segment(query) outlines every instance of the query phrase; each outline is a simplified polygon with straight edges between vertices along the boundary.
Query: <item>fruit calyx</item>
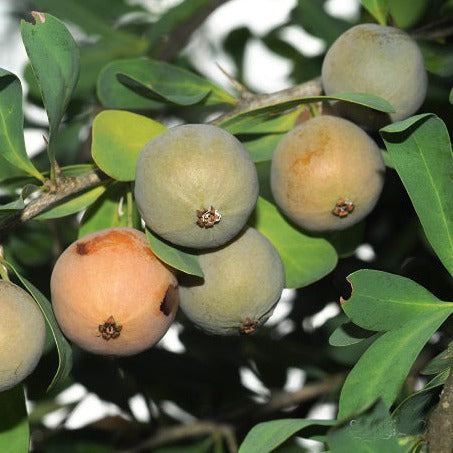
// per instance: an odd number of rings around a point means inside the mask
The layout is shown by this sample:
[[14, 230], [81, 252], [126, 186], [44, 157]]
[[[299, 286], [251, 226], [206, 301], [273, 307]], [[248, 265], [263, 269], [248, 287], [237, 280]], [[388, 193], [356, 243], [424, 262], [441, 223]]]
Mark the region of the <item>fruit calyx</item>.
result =
[[221, 213], [212, 206], [206, 210], [205, 209], [196, 211], [197, 219], [196, 224], [202, 228], [210, 228], [220, 221], [222, 216]]
[[115, 339], [119, 337], [123, 326], [121, 325], [117, 325], [115, 321], [113, 316], [110, 316], [103, 324], [99, 324], [98, 328], [101, 335], [103, 339], [107, 341], [111, 339]]
[[347, 217], [349, 213], [351, 213], [354, 209], [354, 204], [350, 201], [339, 198], [333, 210], [332, 211], [333, 214], [341, 218]]
[[253, 333], [257, 330], [258, 326], [258, 322], [256, 322], [252, 321], [249, 317], [247, 317], [239, 328], [240, 334], [247, 335]]

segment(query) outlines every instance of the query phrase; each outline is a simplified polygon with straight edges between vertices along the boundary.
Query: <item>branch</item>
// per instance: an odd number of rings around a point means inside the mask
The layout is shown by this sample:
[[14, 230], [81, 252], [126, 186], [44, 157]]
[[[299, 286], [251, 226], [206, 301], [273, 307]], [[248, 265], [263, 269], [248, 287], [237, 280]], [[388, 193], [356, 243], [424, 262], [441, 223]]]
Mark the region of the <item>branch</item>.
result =
[[442, 39], [447, 37], [453, 34], [453, 16], [448, 17], [444, 18], [426, 25], [415, 30], [410, 33], [411, 37], [415, 39], [436, 40]]
[[322, 86], [320, 77], [319, 77], [294, 86], [287, 89], [268, 94], [258, 94], [240, 99], [239, 104], [233, 109], [221, 115], [213, 120], [212, 123], [216, 125], [220, 124], [232, 117], [245, 112], [269, 106], [296, 98], [312, 96], [319, 96], [322, 92]]
[[51, 188], [48, 192], [42, 192], [39, 197], [29, 202], [24, 209], [13, 214], [0, 222], [0, 238], [3, 238], [8, 232], [40, 214], [64, 199], [75, 194], [100, 184], [102, 179], [100, 170], [94, 170], [75, 177], [60, 177], [55, 188]]
[[187, 425], [164, 427], [156, 431], [152, 436], [136, 447], [129, 450], [122, 451], [121, 453], [136, 453], [162, 445], [176, 442], [187, 438], [211, 435], [221, 435], [225, 441], [230, 453], [237, 453], [237, 445], [235, 433], [235, 428], [246, 421], [248, 425], [252, 421], [261, 419], [268, 415], [326, 394], [330, 392], [344, 381], [346, 375], [342, 374], [338, 374], [328, 378], [324, 381], [308, 384], [299, 390], [292, 392], [284, 392], [276, 394], [265, 404], [258, 404], [249, 406], [220, 416], [221, 421], [202, 420]]
[[453, 365], [452, 367], [449, 376], [441, 393], [439, 402], [432, 414], [429, 421], [427, 437], [430, 453], [451, 453], [453, 450]]

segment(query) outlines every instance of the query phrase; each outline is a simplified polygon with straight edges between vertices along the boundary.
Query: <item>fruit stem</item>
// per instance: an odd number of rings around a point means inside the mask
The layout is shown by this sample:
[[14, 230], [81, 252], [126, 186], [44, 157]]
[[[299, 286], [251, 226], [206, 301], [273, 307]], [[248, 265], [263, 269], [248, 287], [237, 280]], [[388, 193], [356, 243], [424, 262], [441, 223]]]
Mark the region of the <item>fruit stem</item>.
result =
[[318, 108], [317, 103], [309, 103], [308, 105], [310, 112], [310, 113], [313, 118], [317, 117], [321, 115], [320, 109]]
[[127, 222], [127, 226], [131, 228], [133, 227], [133, 203], [132, 194], [131, 190], [128, 190], [126, 196]]
[[8, 271], [6, 265], [6, 263], [3, 257], [4, 257], [3, 251], [3, 247], [4, 246], [0, 245], [0, 275], [1, 279], [8, 281], [10, 280], [8, 275]]

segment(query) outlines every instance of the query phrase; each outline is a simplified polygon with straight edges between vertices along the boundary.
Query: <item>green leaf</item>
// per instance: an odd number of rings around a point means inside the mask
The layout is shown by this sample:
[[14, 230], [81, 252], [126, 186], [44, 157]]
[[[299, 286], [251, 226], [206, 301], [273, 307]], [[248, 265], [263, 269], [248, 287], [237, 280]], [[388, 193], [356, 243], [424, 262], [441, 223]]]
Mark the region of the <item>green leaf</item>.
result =
[[77, 82], [79, 73], [80, 57], [77, 45], [65, 25], [59, 20], [49, 14], [34, 12], [32, 14], [35, 20], [35, 24], [21, 20], [21, 29], [22, 39], [34, 72], [39, 84], [42, 97], [49, 121], [49, 157], [52, 164], [55, 158], [55, 152], [53, 145], [60, 124]]
[[19, 198], [9, 203], [2, 205], [0, 205], [0, 212], [3, 211], [8, 211], [6, 212], [21, 210], [25, 207], [25, 204], [22, 198]]
[[72, 350], [70, 345], [62, 333], [54, 315], [51, 304], [48, 300], [34, 285], [21, 275], [18, 272], [12, 264], [6, 262], [6, 265], [13, 271], [24, 287], [31, 295], [35, 300], [40, 308], [47, 323], [52, 333], [57, 349], [59, 362], [57, 371], [48, 387], [48, 391], [67, 378], [72, 368]]
[[259, 127], [260, 123], [271, 119], [276, 115], [283, 113], [290, 109], [300, 105], [301, 104], [319, 102], [325, 100], [337, 100], [350, 102], [362, 105], [380, 111], [388, 113], [394, 112], [394, 108], [384, 99], [372, 94], [359, 92], [353, 92], [349, 93], [338, 93], [328, 96], [321, 96], [299, 97], [290, 99], [255, 109], [245, 111], [228, 118], [216, 124], [227, 130], [232, 134], [245, 133], [249, 130]]
[[348, 420], [343, 424], [329, 431], [327, 436], [329, 445], [332, 453], [349, 453], [356, 452], [379, 453], [402, 453], [408, 451], [405, 446], [399, 445], [397, 433], [394, 427], [393, 421], [385, 405], [379, 401], [365, 412], [352, 420]]
[[410, 395], [401, 402], [392, 413], [392, 417], [399, 432], [403, 435], [407, 435], [424, 434], [426, 429], [426, 419], [431, 407], [438, 403], [439, 387], [445, 384], [449, 374], [449, 369], [442, 372], [425, 385], [421, 390]]
[[[426, 67], [427, 71], [438, 76], [451, 78], [453, 75], [453, 46], [444, 42], [438, 43], [440, 42], [420, 41], [416, 41], [423, 55], [425, 67]], [[430, 88], [434, 88], [434, 84]]]
[[448, 130], [441, 119], [432, 114], [423, 114], [408, 119], [404, 121], [392, 124], [381, 129], [381, 133], [395, 168], [405, 187], [421, 222], [425, 233], [432, 247], [448, 271], [453, 275], [453, 186], [452, 182], [453, 168], [453, 155]]
[[438, 299], [427, 290], [410, 279], [381, 271], [363, 269], [350, 274], [347, 278], [352, 287], [352, 294], [350, 299], [342, 303], [343, 310], [353, 322], [363, 328], [376, 331], [389, 330], [399, 327], [416, 316], [447, 310], [453, 310], [453, 303], [444, 302]]
[[[202, 103], [208, 105], [213, 105], [221, 103], [236, 104], [236, 99], [211, 82], [184, 69], [164, 62], [140, 58], [142, 59], [128, 59], [113, 61], [102, 70], [99, 76], [97, 88], [98, 97], [105, 106], [112, 108], [126, 109], [151, 108], [156, 108], [155, 101], [177, 105], [187, 106]], [[144, 103], [142, 97], [146, 98]]]
[[334, 332], [330, 335], [329, 340], [330, 345], [339, 347], [344, 346], [348, 346], [359, 343], [359, 342], [376, 334], [376, 332], [361, 328], [350, 322], [342, 324], [336, 328]]
[[390, 10], [389, 1], [387, 0], [361, 0], [361, 3], [364, 8], [368, 10], [368, 11], [377, 21], [381, 25], [387, 25], [387, 18], [389, 14]]
[[247, 141], [242, 143], [250, 154], [254, 162], [259, 162], [268, 161], [272, 159], [273, 152], [280, 141], [284, 134], [271, 134], [263, 136], [257, 139]]
[[38, 220], [43, 220], [64, 217], [78, 212], [90, 205], [105, 192], [106, 188], [104, 185], [101, 185], [87, 190], [81, 193], [77, 193], [71, 197], [66, 198], [63, 202], [47, 210], [35, 217]]
[[254, 227], [270, 240], [280, 254], [285, 268], [286, 280], [286, 288], [299, 288], [310, 284], [322, 278], [334, 269], [337, 263], [337, 256], [334, 248], [324, 239], [307, 236], [288, 223], [273, 204], [260, 197], [255, 208]]
[[412, 0], [399, 0], [397, 1], [388, 1], [388, 6], [390, 14], [393, 20], [394, 26], [401, 29], [407, 29], [418, 23], [422, 18], [431, 0], [419, 0], [415, 2]]
[[408, 321], [400, 327], [385, 333], [374, 342], [364, 353], [349, 374], [343, 386], [340, 397], [338, 418], [343, 419], [373, 403], [377, 399], [381, 397], [387, 408], [391, 406], [397, 395], [414, 361], [426, 343], [453, 311], [451, 307], [447, 306], [442, 310], [424, 313]]
[[29, 450], [29, 436], [30, 438], [28, 419], [25, 401], [24, 391], [22, 385], [20, 385], [8, 390], [0, 393], [0, 410], [1, 414], [0, 421], [0, 451], [4, 453], [27, 453]]
[[148, 229], [146, 229], [146, 235], [151, 249], [157, 257], [170, 266], [183, 272], [189, 274], [201, 277], [203, 277], [203, 272], [199, 264], [197, 255], [188, 251], [174, 246], [160, 238], [153, 233]]
[[[15, 167], [44, 182], [44, 178], [31, 162], [26, 152], [23, 130], [24, 117], [22, 105], [23, 101], [21, 83], [15, 74], [1, 68], [0, 70], [0, 158], [5, 160]], [[0, 167], [2, 163], [0, 160]]]
[[90, 233], [103, 229], [115, 227], [124, 227], [129, 226], [128, 212], [132, 211], [132, 222], [134, 227], [140, 230], [140, 218], [135, 205], [130, 207], [127, 205], [133, 201], [126, 196], [129, 189], [127, 185], [123, 183], [113, 183], [107, 187], [107, 189], [87, 210], [83, 216], [79, 230], [78, 237], [82, 237]]
[[106, 110], [98, 114], [94, 119], [92, 133], [93, 136], [92, 141], [91, 151], [93, 159], [101, 170], [108, 175], [117, 180], [124, 181], [131, 181], [135, 179], [136, 163], [138, 156], [146, 143], [167, 129], [165, 126], [158, 122], [141, 115], [125, 111], [115, 110]]
[[453, 364], [453, 342], [450, 342], [447, 348], [432, 359], [420, 370], [420, 374], [426, 375], [430, 375], [437, 374], [449, 369]]
[[307, 427], [315, 425], [320, 426], [332, 426], [336, 421], [324, 420], [290, 419], [280, 419], [257, 424], [253, 427], [246, 436], [239, 449], [239, 453], [269, 453], [299, 431]]

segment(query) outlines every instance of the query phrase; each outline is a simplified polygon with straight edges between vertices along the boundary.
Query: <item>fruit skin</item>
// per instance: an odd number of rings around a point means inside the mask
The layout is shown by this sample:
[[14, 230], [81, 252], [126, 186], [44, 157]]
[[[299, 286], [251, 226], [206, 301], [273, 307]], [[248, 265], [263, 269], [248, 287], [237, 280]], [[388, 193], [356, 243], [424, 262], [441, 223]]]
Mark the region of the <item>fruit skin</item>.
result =
[[284, 287], [285, 278], [284, 269], [281, 259], [276, 249], [263, 235], [253, 228], [249, 227], [237, 238], [223, 247], [199, 255], [199, 262], [204, 274], [204, 280], [190, 279], [186, 282], [181, 282], [180, 291], [180, 298], [181, 308], [188, 318], [204, 331], [214, 334], [226, 335], [245, 334], [252, 333], [270, 317]]
[[35, 301], [28, 293], [18, 286], [6, 280], [0, 280], [0, 392], [10, 389], [25, 379], [35, 368], [41, 357], [44, 347], [46, 332], [44, 317]]
[[[137, 205], [142, 216], [148, 227], [163, 238], [178, 245], [196, 248], [210, 248], [220, 246], [234, 237], [242, 229], [255, 206], [259, 190], [257, 174], [253, 163], [248, 153], [239, 141], [232, 135], [220, 128], [213, 125], [193, 124], [174, 127], [156, 137], [146, 145], [139, 156], [136, 169], [135, 194]], [[197, 211], [208, 210], [213, 206], [222, 216], [219, 222], [208, 228], [200, 227], [197, 223]]]
[[51, 297], [56, 318], [65, 335], [80, 347], [93, 353], [109, 355], [129, 355], [138, 353], [154, 345], [167, 331], [175, 316], [178, 305], [177, 281], [171, 270], [153, 254], [143, 233], [135, 229], [119, 227], [102, 230], [89, 234], [71, 244], [59, 257], [54, 267], [51, 278]]
[[[417, 111], [425, 99], [427, 88], [427, 75], [422, 54], [415, 41], [405, 32], [396, 28], [372, 24], [360, 24], [349, 29], [336, 40], [329, 49], [324, 59], [322, 67], [322, 84], [327, 95], [342, 92], [368, 92], [386, 99], [394, 108], [396, 112], [389, 115], [391, 121], [398, 121], [408, 117]], [[388, 115], [358, 105], [345, 102], [336, 103], [339, 113], [370, 129], [376, 129], [389, 122]]]
[[[277, 206], [285, 215], [300, 227], [312, 231], [340, 230], [351, 226], [363, 219], [374, 207], [382, 190], [385, 167], [379, 149], [373, 140], [362, 130], [350, 121], [332, 116], [319, 116], [308, 121], [288, 132], [282, 139], [274, 152], [271, 167], [271, 190]], [[336, 215], [332, 212], [340, 200], [353, 203], [353, 211], [343, 212], [344, 216]]]

